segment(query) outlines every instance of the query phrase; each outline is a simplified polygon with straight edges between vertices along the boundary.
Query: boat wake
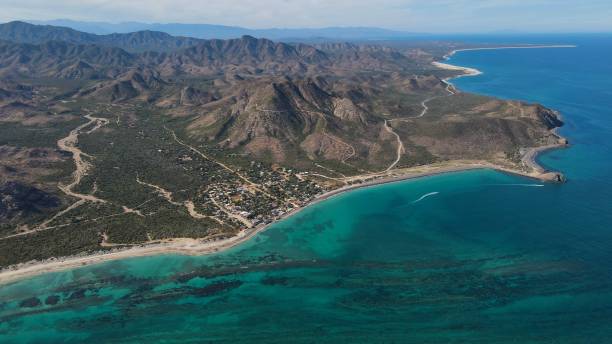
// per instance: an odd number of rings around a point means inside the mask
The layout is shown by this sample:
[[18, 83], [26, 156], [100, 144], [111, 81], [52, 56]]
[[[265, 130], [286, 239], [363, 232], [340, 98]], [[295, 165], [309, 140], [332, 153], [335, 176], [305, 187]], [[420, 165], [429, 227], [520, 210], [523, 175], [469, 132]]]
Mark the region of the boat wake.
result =
[[509, 186], [526, 187], [543, 187], [546, 185], [540, 184], [489, 184], [489, 186]]
[[422, 196], [418, 199], [412, 202], [412, 204], [418, 203], [419, 202], [431, 196], [433, 196], [439, 194], [439, 192], [430, 192], [432, 193], [428, 193]]

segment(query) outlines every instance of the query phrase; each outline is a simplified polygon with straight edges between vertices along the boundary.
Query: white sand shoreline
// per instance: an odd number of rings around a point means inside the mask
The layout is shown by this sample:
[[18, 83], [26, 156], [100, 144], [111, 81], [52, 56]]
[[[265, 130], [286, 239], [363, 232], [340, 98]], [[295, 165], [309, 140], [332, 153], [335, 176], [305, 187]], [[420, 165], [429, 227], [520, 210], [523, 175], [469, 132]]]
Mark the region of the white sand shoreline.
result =
[[[475, 170], [489, 169], [539, 180], [544, 181], [553, 181], [547, 173], [530, 173], [509, 168], [482, 161], [453, 161], [440, 164], [421, 166], [421, 167], [392, 171], [381, 176], [375, 176], [370, 180], [362, 183], [345, 186], [328, 192], [315, 198], [306, 205], [285, 214], [272, 223], [241, 231], [238, 235], [225, 239], [210, 241], [199, 239], [178, 238], [124, 249], [119, 248], [88, 255], [54, 258], [43, 261], [34, 261], [10, 266], [0, 271], [0, 285], [7, 284], [38, 275], [72, 269], [115, 260], [160, 255], [176, 254], [188, 256], [203, 256], [225, 251], [248, 241], [271, 226], [315, 204], [353, 190], [443, 174]], [[529, 161], [535, 163], [534, 157], [542, 150], [538, 147], [534, 149]], [[548, 149], [559, 148], [546, 146], [541, 148]]]
[[483, 74], [480, 70], [473, 68], [459, 66], [440, 62], [432, 62], [433, 65], [439, 68], [448, 70], [457, 71], [462, 71], [464, 74], [444, 79], [447, 80], [462, 77], [471, 76], [475, 76]]

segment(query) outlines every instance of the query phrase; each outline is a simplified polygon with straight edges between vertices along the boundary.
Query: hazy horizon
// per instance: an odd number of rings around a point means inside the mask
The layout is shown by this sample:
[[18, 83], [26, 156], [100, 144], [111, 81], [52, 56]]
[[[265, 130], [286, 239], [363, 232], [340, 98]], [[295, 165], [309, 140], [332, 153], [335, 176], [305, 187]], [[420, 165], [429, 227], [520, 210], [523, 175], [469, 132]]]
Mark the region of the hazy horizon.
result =
[[420, 31], [396, 29], [377, 26], [329, 26], [307, 27], [263, 27], [259, 28], [246, 26], [204, 22], [199, 23], [193, 22], [188, 23], [172, 22], [140, 21], [96, 21], [78, 20], [67, 18], [57, 18], [47, 20], [25, 19], [16, 19], [0, 22], [1, 23], [6, 23], [18, 21], [40, 25], [44, 25], [61, 26], [62, 23], [110, 25], [114, 26], [131, 25], [149, 25], [153, 26], [158, 25], [206, 25], [231, 28], [238, 28], [255, 31], [278, 30], [314, 30], [337, 29], [352, 29], [375, 30], [382, 30], [390, 32], [419, 35], [443, 36], [448, 35], [540, 35], [587, 34], [612, 34], [612, 28], [605, 30], [579, 31], [525, 31], [509, 29], [504, 29], [485, 31]]
[[127, 2], [112, 0], [92, 0], [88, 1], [62, 0], [51, 2], [39, 0], [0, 0], [3, 10], [0, 16], [0, 21], [7, 22], [16, 20], [37, 21], [66, 20], [117, 24], [133, 22], [151, 24], [203, 24], [229, 26], [253, 29], [275, 29], [366, 28], [379, 28], [397, 31], [426, 34], [473, 33], [604, 33], [612, 32], [612, 2], [601, 0], [575, 1], [567, 0], [536, 0], [527, 4], [517, 0], [494, 0], [490, 1], [476, 0], [436, 0], [428, 1], [406, 0], [382, 0], [375, 3], [362, 0], [353, 1], [343, 0], [330, 3], [319, 0], [298, 1], [294, 0], [264, 0], [260, 1], [246, 0], [213, 0], [194, 5], [192, 1], [182, 0], [163, 0], [151, 1], [139, 0]]

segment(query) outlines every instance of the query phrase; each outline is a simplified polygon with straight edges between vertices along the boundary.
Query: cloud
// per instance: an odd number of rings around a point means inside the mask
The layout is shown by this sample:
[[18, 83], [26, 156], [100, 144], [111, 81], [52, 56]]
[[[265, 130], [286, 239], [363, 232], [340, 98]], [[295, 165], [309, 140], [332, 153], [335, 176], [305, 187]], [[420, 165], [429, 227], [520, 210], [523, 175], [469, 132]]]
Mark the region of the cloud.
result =
[[66, 18], [75, 20], [119, 22], [123, 21], [205, 23], [233, 25], [257, 28], [284, 27], [359, 26], [373, 26], [418, 31], [438, 32], [504, 30], [511, 29], [542, 29], [561, 30], [565, 27], [569, 29], [612, 30], [612, 22], [608, 23], [612, 13], [612, 2], [608, 0], [450, 0], [248, 0], [94, 0], [0, 0], [0, 20], [6, 21], [19, 19], [32, 20], [44, 20]]

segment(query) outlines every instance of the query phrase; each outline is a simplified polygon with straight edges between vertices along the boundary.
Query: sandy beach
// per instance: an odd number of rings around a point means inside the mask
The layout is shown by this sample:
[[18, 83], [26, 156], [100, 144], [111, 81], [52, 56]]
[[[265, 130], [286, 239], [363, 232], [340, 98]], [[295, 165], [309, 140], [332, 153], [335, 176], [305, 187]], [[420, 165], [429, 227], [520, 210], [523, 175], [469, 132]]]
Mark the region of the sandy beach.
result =
[[533, 172], [521, 171], [484, 161], [454, 161], [403, 169], [394, 170], [384, 173], [353, 177], [350, 181], [354, 183], [331, 191], [314, 198], [310, 203], [285, 214], [272, 223], [242, 230], [239, 234], [230, 238], [215, 240], [180, 238], [126, 248], [116, 248], [110, 251], [103, 251], [90, 255], [54, 258], [43, 261], [30, 262], [11, 266], [0, 272], [0, 284], [6, 284], [22, 279], [42, 274], [66, 270], [109, 261], [130, 258], [169, 254], [176, 254], [196, 256], [216, 253], [230, 249], [247, 241], [264, 231], [274, 224], [298, 213], [304, 209], [318, 203], [352, 190], [436, 175], [465, 171], [483, 169], [490, 169], [549, 182], [556, 181], [552, 172], [547, 172], [535, 162], [535, 158], [539, 152], [565, 146], [561, 144], [543, 147], [533, 148], [524, 155], [529, 157], [526, 162]]
[[[549, 172], [537, 164], [536, 158], [539, 153], [547, 150], [566, 147], [562, 137], [553, 132], [559, 139], [559, 143], [541, 147], [529, 148], [525, 150], [522, 161], [526, 170], [519, 170], [485, 161], [477, 161], [459, 160], [409, 168], [388, 170], [383, 172], [346, 178], [349, 185], [330, 191], [315, 198], [305, 206], [297, 208], [283, 215], [272, 223], [242, 230], [236, 236], [222, 239], [199, 239], [179, 238], [167, 240], [125, 248], [115, 248], [110, 251], [101, 251], [95, 254], [58, 258], [53, 258], [43, 261], [29, 262], [11, 266], [0, 271], [0, 284], [5, 284], [37, 275], [71, 269], [115, 260], [166, 254], [176, 254], [196, 256], [216, 253], [230, 249], [247, 241], [264, 231], [274, 224], [298, 213], [308, 207], [346, 192], [353, 190], [412, 179], [448, 173], [482, 169], [489, 169], [535, 179], [547, 182], [558, 182], [560, 174], [555, 172]], [[479, 75], [479, 70], [437, 62], [432, 62], [437, 67], [465, 73], [456, 77]], [[447, 57], [458, 51], [467, 50], [477, 50], [529, 48], [557, 48], [574, 46], [531, 46], [527, 47], [509, 47], [487, 48], [461, 49], [451, 52]], [[455, 77], [443, 80], [451, 87], [449, 80]]]
[[432, 64], [437, 67], [443, 69], [455, 71], [460, 71], [464, 73], [464, 74], [455, 77], [451, 77], [454, 78], [469, 76], [474, 76], [482, 74], [482, 72], [476, 69], [472, 68], [457, 66], [449, 64], [438, 62], [433, 62]]

